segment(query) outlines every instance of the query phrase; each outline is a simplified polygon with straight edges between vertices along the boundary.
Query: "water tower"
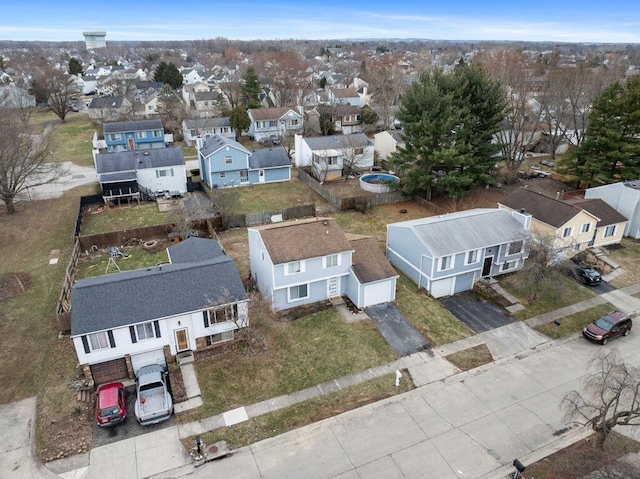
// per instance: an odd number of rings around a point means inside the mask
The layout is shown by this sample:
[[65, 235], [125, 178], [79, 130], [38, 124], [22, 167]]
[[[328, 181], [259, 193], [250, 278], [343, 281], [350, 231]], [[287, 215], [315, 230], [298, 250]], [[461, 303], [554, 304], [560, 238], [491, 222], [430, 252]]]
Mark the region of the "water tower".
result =
[[92, 50], [100, 48], [106, 48], [106, 31], [84, 31], [83, 34], [85, 41], [87, 50]]

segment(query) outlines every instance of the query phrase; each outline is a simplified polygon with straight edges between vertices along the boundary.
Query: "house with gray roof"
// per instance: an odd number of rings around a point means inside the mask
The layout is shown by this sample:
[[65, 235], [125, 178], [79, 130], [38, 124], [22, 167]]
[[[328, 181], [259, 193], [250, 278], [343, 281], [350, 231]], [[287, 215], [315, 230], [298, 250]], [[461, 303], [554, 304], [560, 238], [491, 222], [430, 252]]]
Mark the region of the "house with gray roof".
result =
[[231, 125], [229, 117], [215, 117], [211, 118], [185, 119], [182, 123], [182, 129], [185, 143], [190, 146], [195, 145], [197, 138], [201, 138], [205, 139], [215, 135], [219, 135], [230, 139], [235, 140], [236, 136], [236, 132]]
[[529, 230], [531, 216], [524, 213], [488, 208], [478, 208], [459, 212], [389, 224], [387, 226], [387, 257], [391, 264], [411, 278], [418, 286], [437, 298], [472, 289], [475, 283], [480, 279], [518, 270], [522, 268], [527, 257], [532, 236]]
[[93, 98], [88, 107], [88, 115], [91, 120], [102, 121], [117, 121], [131, 115], [133, 111], [133, 106], [126, 98], [119, 96], [104, 95]]
[[303, 128], [303, 117], [301, 113], [289, 107], [273, 107], [269, 108], [248, 109], [247, 113], [251, 122], [248, 130], [250, 138], [256, 141], [268, 140], [272, 136], [282, 138], [294, 135], [301, 132]]
[[155, 363], [165, 365], [167, 357], [190, 351], [206, 349], [234, 339], [237, 331], [248, 324], [248, 302], [243, 283], [233, 260], [224, 253], [217, 241], [203, 238], [191, 238], [171, 246], [167, 250], [170, 263], [152, 267], [77, 280], [71, 291], [71, 335], [78, 359], [88, 378], [99, 384], [133, 376], [140, 367]]
[[284, 181], [289, 181], [291, 177], [291, 163], [285, 149], [281, 147], [256, 150], [252, 152], [235, 140], [219, 135], [214, 135], [208, 138], [197, 140], [197, 146], [200, 170], [200, 175], [203, 181], [213, 188], [221, 187], [244, 186]]
[[139, 150], [160, 149], [166, 147], [164, 130], [162, 121], [158, 119], [149, 119], [147, 120], [108, 122], [104, 123], [103, 130], [107, 151], [112, 152], [116, 151]]
[[186, 164], [181, 147], [171, 147], [161, 149], [121, 151], [95, 154], [95, 163], [98, 180], [102, 188], [102, 192], [105, 202], [123, 199], [139, 199], [141, 190], [151, 196], [183, 196], [187, 191]]

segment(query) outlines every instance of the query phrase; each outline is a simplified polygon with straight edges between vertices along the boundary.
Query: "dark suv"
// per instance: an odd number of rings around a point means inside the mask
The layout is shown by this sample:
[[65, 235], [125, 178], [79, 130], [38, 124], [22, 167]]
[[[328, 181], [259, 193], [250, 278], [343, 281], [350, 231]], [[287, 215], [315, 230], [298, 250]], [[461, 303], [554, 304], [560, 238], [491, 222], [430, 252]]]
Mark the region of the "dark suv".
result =
[[583, 267], [581, 266], [574, 269], [573, 272], [574, 277], [581, 282], [586, 285], [599, 285], [601, 282], [601, 275], [596, 269], [588, 267]]
[[611, 339], [621, 335], [627, 336], [630, 332], [632, 327], [632, 320], [628, 315], [619, 311], [615, 311], [597, 319], [592, 323], [583, 329], [583, 336], [590, 341], [604, 345]]

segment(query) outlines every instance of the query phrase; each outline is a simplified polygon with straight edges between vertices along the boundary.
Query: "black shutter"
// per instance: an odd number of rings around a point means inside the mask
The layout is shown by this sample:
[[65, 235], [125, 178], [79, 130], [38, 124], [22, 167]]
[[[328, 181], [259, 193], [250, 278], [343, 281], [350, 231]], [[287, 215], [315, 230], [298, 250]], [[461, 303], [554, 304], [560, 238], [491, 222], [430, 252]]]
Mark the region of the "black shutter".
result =
[[109, 340], [110, 346], [111, 348], [115, 348], [116, 346], [112, 330], [108, 330], [107, 332]]
[[87, 337], [86, 335], [82, 335], [81, 338], [85, 353], [88, 354], [90, 353], [90, 350], [88, 342]]
[[132, 343], [134, 343], [134, 345], [137, 341], [137, 339], [134, 326], [129, 326], [130, 334]]
[[157, 321], [154, 321], [155, 337], [160, 339], [161, 335], [159, 324], [159, 321], [155, 320]]
[[206, 311], [202, 311], [204, 322], [204, 326], [205, 328], [209, 327], [209, 323], [208, 312]]

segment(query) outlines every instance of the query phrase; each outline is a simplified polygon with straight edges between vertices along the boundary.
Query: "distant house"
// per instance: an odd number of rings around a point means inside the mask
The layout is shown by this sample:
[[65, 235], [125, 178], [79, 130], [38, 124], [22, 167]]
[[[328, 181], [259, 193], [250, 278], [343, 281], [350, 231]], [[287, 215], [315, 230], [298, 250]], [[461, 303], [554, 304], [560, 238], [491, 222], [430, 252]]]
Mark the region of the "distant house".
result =
[[620, 242], [627, 222], [626, 218], [601, 200], [593, 200], [574, 204], [540, 194], [525, 188], [519, 188], [499, 202], [498, 206], [509, 211], [524, 211], [532, 216], [531, 225], [531, 230], [538, 241], [550, 241], [558, 259], [569, 257], [592, 246], [598, 247]]
[[332, 106], [319, 106], [308, 112], [307, 117], [311, 123], [309, 126], [318, 132], [322, 131], [320, 123], [322, 117], [328, 117], [332, 123], [333, 130], [345, 134], [357, 133], [362, 132], [362, 127], [361, 110], [358, 106], [344, 105], [336, 105]]
[[101, 186], [103, 197], [106, 202], [124, 199], [139, 199], [142, 192], [150, 196], [183, 196], [187, 190], [187, 184], [185, 160], [180, 147], [167, 148], [138, 151], [134, 150], [105, 153], [99, 153], [95, 156], [97, 176]]
[[391, 154], [397, 151], [398, 147], [404, 147], [403, 130], [389, 130], [374, 134], [374, 150], [378, 159], [385, 160], [389, 158]]
[[364, 133], [356, 133], [348, 135], [338, 135], [318, 137], [304, 137], [296, 134], [295, 141], [295, 164], [299, 167], [311, 166], [315, 177], [322, 181], [336, 179], [351, 171], [364, 171], [374, 166], [374, 145]]
[[636, 239], [640, 238], [640, 180], [631, 180], [590, 188], [585, 191], [584, 199], [600, 199], [618, 212], [628, 220], [623, 232], [624, 236], [628, 236]]
[[150, 364], [166, 365], [167, 359], [179, 353], [206, 349], [234, 339], [236, 331], [248, 324], [248, 302], [241, 278], [233, 260], [225, 255], [217, 241], [199, 238], [191, 238], [167, 248], [170, 264], [77, 280], [71, 293], [71, 336], [79, 362], [87, 379], [99, 384], [132, 377], [140, 367]]
[[299, 113], [292, 109], [287, 107], [280, 108], [270, 108], [248, 109], [247, 112], [251, 122], [249, 129], [249, 134], [250, 138], [256, 141], [267, 140], [272, 136], [283, 138], [287, 136], [292, 136], [302, 131], [303, 125], [303, 116]]
[[220, 94], [215, 91], [209, 91], [207, 92], [195, 92], [194, 99], [195, 109], [201, 118], [211, 117], [220, 114]]
[[134, 150], [143, 150], [165, 148], [165, 141], [164, 130], [161, 119], [152, 119], [150, 120], [145, 120], [118, 122], [112, 122], [104, 123], [103, 128], [104, 137], [108, 152]]
[[0, 106], [11, 108], [27, 108], [36, 106], [35, 97], [27, 92], [27, 91], [11, 83], [4, 85], [0, 82]]
[[359, 107], [361, 106], [360, 101], [361, 100], [357, 90], [353, 88], [332, 88], [328, 90], [331, 101], [341, 104], [346, 105], [350, 105], [354, 106]]
[[189, 147], [195, 145], [198, 138], [206, 139], [214, 135], [219, 135], [235, 140], [236, 136], [236, 131], [232, 128], [229, 117], [216, 117], [212, 118], [186, 119], [182, 121], [182, 129], [185, 142]]
[[107, 96], [94, 97], [88, 106], [88, 114], [90, 119], [100, 121], [118, 121], [131, 115], [133, 111], [133, 106], [125, 97]]
[[291, 221], [248, 228], [249, 250], [252, 277], [264, 297], [270, 300], [275, 311], [345, 296], [360, 308], [394, 300], [397, 274], [377, 246], [376, 241], [365, 237], [352, 237], [351, 242], [332, 218], [312, 218], [304, 220]]
[[213, 188], [217, 187], [240, 186], [271, 182], [289, 181], [291, 177], [291, 164], [285, 149], [281, 147], [260, 149], [252, 152], [234, 140], [216, 134], [208, 138], [198, 140], [198, 154], [200, 165], [200, 175], [204, 182]]
[[424, 288], [435, 298], [452, 295], [464, 291], [470, 290], [479, 279], [514, 271], [522, 268], [528, 255], [527, 245], [531, 238], [528, 228], [530, 216], [518, 213], [511, 214], [505, 210], [479, 208], [454, 213], [406, 221], [387, 225], [387, 256], [391, 264], [409, 276], [420, 288]]

